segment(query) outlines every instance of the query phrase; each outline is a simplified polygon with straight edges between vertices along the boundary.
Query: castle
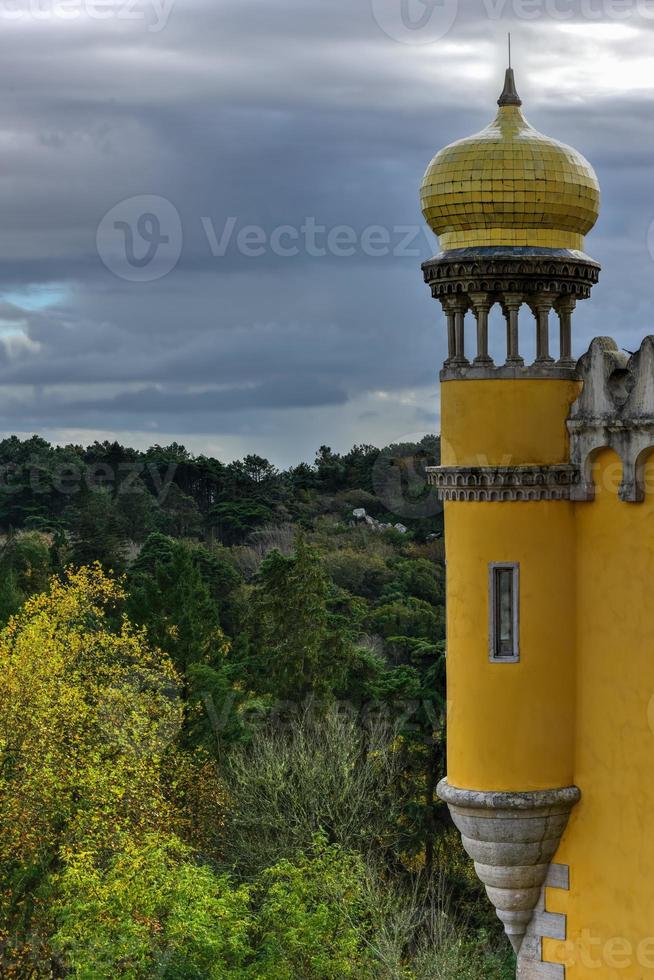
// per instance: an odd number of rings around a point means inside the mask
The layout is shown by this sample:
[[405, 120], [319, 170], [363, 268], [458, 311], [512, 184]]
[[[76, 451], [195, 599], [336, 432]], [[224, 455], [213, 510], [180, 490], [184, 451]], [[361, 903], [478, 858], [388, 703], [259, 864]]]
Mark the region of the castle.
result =
[[[446, 314], [448, 353], [441, 375], [442, 461], [429, 475], [445, 503], [448, 630], [448, 769], [439, 789], [517, 954], [521, 979], [654, 978], [654, 401], [654, 338], [646, 338], [636, 355], [623, 354], [609, 337], [597, 338], [577, 363], [572, 355], [572, 321], [576, 303], [588, 299], [601, 269], [584, 251], [584, 239], [599, 215], [599, 184], [591, 165], [576, 151], [535, 131], [523, 116], [512, 69], [508, 70], [496, 118], [484, 131], [440, 150], [426, 171], [421, 193], [423, 212], [443, 250], [423, 266], [426, 282]], [[496, 364], [489, 354], [489, 312], [498, 303], [506, 323], [505, 362]], [[526, 330], [535, 336], [535, 361], [524, 363]], [[550, 326], [558, 318], [557, 349], [550, 342]]]

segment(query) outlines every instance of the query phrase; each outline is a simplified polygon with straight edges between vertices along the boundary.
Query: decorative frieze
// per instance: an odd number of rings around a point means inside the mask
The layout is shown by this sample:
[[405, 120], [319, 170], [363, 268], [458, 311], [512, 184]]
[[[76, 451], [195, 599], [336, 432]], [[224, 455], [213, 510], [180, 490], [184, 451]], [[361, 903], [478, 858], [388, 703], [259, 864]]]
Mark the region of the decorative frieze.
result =
[[599, 281], [600, 265], [580, 251], [534, 247], [490, 246], [453, 249], [442, 253], [424, 263], [422, 267], [426, 284], [430, 286], [433, 296], [438, 299], [463, 293], [510, 294], [537, 294], [545, 292], [556, 295], [567, 295], [582, 299], [589, 297], [592, 287]]
[[497, 502], [556, 500], [570, 500], [580, 480], [580, 471], [576, 465], [561, 465], [548, 466], [481, 467], [430, 467], [427, 471], [430, 484], [436, 486], [439, 499], [444, 501]]

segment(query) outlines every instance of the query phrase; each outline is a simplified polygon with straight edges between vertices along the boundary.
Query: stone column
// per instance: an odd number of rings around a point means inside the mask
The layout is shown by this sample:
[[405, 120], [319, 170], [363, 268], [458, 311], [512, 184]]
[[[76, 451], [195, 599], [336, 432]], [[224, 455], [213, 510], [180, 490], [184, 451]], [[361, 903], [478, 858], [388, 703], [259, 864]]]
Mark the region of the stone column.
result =
[[465, 316], [469, 306], [469, 301], [467, 297], [458, 295], [453, 299], [455, 334], [455, 353], [451, 363], [457, 366], [467, 366], [469, 363], [465, 355]]
[[479, 292], [481, 293], [470, 293], [469, 296], [477, 322], [477, 355], [473, 362], [474, 365], [483, 366], [489, 366], [493, 365], [493, 361], [488, 352], [488, 315], [492, 304], [487, 293]]
[[452, 362], [455, 356], [455, 319], [454, 300], [449, 297], [441, 299], [441, 304], [447, 320], [447, 332], [448, 354], [444, 364], [447, 366]]
[[537, 354], [535, 363], [541, 365], [554, 364], [554, 359], [550, 356], [549, 349], [549, 314], [552, 307], [554, 297], [550, 294], [546, 293], [536, 293], [532, 299], [530, 305], [536, 319], [537, 333]]
[[507, 322], [507, 365], [514, 366], [524, 366], [524, 359], [520, 356], [519, 349], [519, 311], [524, 299], [522, 295], [517, 293], [514, 294], [511, 293], [502, 295], [502, 306]]
[[576, 306], [576, 297], [572, 296], [561, 296], [554, 304], [557, 313], [559, 317], [560, 327], [560, 357], [558, 363], [560, 366], [573, 368], [576, 363], [572, 355], [572, 348], [571, 325], [572, 314]]

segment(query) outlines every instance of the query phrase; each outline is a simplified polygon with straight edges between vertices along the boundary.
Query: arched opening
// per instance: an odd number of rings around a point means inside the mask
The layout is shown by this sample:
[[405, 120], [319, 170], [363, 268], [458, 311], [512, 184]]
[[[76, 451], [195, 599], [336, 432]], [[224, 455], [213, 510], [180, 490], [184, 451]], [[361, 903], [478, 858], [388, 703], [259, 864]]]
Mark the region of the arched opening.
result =
[[495, 302], [491, 308], [489, 314], [489, 353], [495, 364], [500, 365], [504, 364], [506, 360], [507, 348], [507, 330], [505, 318], [499, 303]]
[[577, 499], [591, 501], [596, 499], [598, 492], [608, 494], [617, 497], [622, 490], [623, 484], [623, 461], [620, 455], [612, 447], [602, 444], [590, 450], [582, 464], [581, 471], [582, 484], [580, 489], [581, 493], [576, 495]]
[[[623, 499], [633, 502], [643, 502], [648, 494], [654, 493], [654, 446], [650, 446], [642, 450], [637, 457], [635, 462], [632, 487], [625, 485], [624, 488], [625, 493]], [[632, 490], [631, 495], [628, 490]]]

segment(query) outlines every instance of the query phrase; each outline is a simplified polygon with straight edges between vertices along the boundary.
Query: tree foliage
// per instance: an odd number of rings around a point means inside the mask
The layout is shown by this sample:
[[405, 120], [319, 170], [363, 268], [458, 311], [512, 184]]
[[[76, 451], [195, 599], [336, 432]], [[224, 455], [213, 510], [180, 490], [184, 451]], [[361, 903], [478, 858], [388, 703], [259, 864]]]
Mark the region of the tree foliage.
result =
[[[191, 453], [177, 443], [140, 452], [109, 442], [63, 447], [12, 437], [0, 442], [5, 471], [0, 493], [0, 977], [233, 978], [237, 980], [330, 980], [350, 976], [366, 980], [425, 980], [430, 977], [504, 980], [511, 968], [478, 882], [434, 790], [444, 765], [444, 574], [441, 511], [425, 481], [425, 467], [439, 459], [436, 437], [379, 450], [363, 444], [342, 455], [323, 445], [314, 460], [283, 472], [255, 454], [227, 464]], [[357, 507], [388, 525], [401, 521], [407, 533], [355, 519]]]

